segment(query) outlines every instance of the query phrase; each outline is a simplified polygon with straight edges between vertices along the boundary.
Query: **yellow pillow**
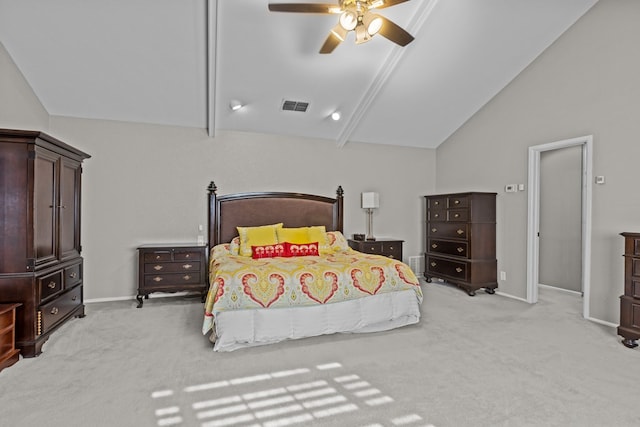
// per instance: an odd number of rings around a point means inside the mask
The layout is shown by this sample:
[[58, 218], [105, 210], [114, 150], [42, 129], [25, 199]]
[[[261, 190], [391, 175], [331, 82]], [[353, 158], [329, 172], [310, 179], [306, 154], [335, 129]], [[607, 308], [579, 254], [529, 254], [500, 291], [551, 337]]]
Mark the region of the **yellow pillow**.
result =
[[309, 242], [318, 242], [319, 246], [319, 253], [323, 254], [331, 252], [328, 241], [326, 233], [326, 226], [313, 226], [308, 228]]
[[297, 244], [310, 243], [308, 227], [300, 227], [298, 228], [281, 228], [277, 229], [277, 238], [279, 243], [287, 242]]
[[239, 255], [244, 256], [252, 256], [252, 250], [251, 246], [257, 246], [272, 245], [278, 243], [278, 238], [275, 230], [282, 228], [283, 223], [276, 224], [254, 227], [236, 227], [238, 231], [240, 239], [240, 244]]

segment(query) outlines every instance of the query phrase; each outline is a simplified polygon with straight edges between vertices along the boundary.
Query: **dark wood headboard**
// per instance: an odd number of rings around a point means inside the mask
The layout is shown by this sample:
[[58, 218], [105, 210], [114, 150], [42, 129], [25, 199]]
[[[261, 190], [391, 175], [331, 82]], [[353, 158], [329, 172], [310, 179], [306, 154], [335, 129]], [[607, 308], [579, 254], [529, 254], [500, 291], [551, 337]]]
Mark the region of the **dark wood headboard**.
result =
[[217, 188], [213, 180], [208, 187], [208, 240], [210, 248], [221, 243], [229, 243], [237, 234], [236, 226], [257, 226], [282, 222], [287, 227], [319, 226], [324, 225], [328, 231], [338, 231], [343, 232], [343, 190], [341, 186], [337, 187], [336, 198], [299, 193], [279, 192], [251, 192], [217, 196]]

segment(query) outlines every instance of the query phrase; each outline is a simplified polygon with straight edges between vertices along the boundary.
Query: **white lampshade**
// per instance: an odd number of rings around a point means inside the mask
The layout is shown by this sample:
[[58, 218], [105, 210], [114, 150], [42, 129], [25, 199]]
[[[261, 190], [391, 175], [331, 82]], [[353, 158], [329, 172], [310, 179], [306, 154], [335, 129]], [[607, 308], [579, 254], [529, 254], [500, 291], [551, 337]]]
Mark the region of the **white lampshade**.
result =
[[379, 194], [375, 192], [363, 192], [361, 195], [361, 207], [364, 209], [374, 209], [379, 207]]

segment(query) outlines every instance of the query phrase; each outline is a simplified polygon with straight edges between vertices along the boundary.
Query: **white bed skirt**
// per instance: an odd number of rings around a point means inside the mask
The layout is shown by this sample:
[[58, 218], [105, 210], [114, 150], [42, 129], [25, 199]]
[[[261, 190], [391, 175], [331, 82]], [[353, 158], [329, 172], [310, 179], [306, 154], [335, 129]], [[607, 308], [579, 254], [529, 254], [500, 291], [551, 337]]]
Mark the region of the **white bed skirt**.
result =
[[420, 306], [416, 294], [412, 289], [398, 292], [384, 293], [363, 298], [331, 304], [301, 307], [227, 311], [217, 313], [215, 320], [215, 340], [214, 351], [231, 351], [241, 348], [275, 343], [288, 339], [294, 339], [336, 333], [362, 333], [382, 331], [417, 323], [420, 318]]

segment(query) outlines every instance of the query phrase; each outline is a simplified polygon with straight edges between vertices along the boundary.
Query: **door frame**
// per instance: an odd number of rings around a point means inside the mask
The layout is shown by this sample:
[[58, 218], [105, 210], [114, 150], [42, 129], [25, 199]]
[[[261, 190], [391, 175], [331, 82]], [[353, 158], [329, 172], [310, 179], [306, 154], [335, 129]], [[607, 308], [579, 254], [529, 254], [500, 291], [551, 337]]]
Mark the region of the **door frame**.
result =
[[583, 318], [589, 318], [590, 296], [591, 225], [592, 219], [592, 152], [593, 136], [589, 135], [528, 147], [528, 215], [527, 238], [527, 302], [535, 304], [538, 300], [539, 270], [539, 241], [538, 237], [540, 221], [540, 156], [542, 152], [576, 146], [582, 146], [582, 279], [583, 301]]

